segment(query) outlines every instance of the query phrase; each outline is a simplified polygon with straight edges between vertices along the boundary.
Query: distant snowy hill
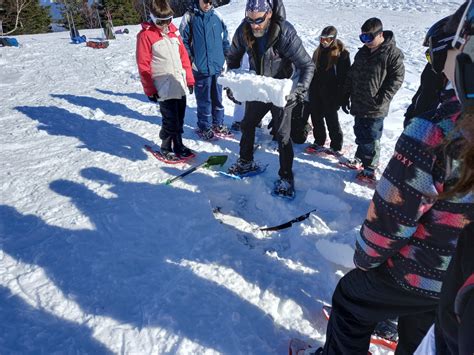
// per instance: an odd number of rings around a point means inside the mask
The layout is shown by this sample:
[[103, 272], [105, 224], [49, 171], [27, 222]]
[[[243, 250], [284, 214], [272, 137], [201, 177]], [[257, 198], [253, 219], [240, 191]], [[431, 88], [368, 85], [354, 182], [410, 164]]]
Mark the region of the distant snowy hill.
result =
[[[230, 180], [209, 169], [201, 169], [168, 187], [161, 182], [191, 167], [164, 165], [142, 149], [145, 144], [158, 145], [161, 119], [157, 106], [149, 102], [143, 93], [135, 62], [136, 35], [141, 26], [128, 26], [130, 35], [118, 35], [106, 50], [70, 44], [68, 33], [18, 36], [21, 48], [0, 47], [0, 88], [3, 94], [0, 109], [0, 322], [0, 353], [183, 354], [286, 354], [289, 339], [297, 336], [317, 346], [323, 342], [326, 324], [320, 306], [329, 303], [337, 280], [352, 267], [352, 249], [360, 227], [363, 222], [373, 191], [354, 182], [354, 172], [341, 169], [333, 160], [304, 155], [305, 145], [295, 145], [296, 200], [288, 202], [269, 195], [278, 169], [278, 154], [267, 129], [258, 130], [257, 141], [263, 146], [255, 154], [255, 159], [270, 165], [264, 174], [241, 181]], [[406, 79], [392, 103], [382, 139], [381, 172], [401, 132], [404, 112], [419, 84], [419, 76], [426, 61], [421, 43], [430, 24], [454, 11], [461, 1], [285, 0], [288, 20], [294, 24], [310, 54], [317, 47], [320, 30], [330, 24], [335, 25], [353, 57], [360, 44], [358, 37], [361, 24], [371, 16], [381, 17], [386, 29], [393, 29], [397, 43], [405, 55]], [[223, 170], [238, 158], [240, 133], [234, 139], [203, 143], [195, 136], [196, 108], [195, 96], [189, 96], [183, 141], [199, 154], [192, 164], [202, 163], [212, 154], [226, 154], [230, 157]], [[245, 0], [237, 0], [219, 9], [232, 33], [244, 17]], [[289, 229], [272, 233], [259, 231], [259, 227], [280, 224], [316, 208], [309, 218]], [[354, 153], [353, 117], [340, 113], [348, 156]], [[232, 123], [233, 105], [225, 98], [226, 124]], [[101, 29], [80, 31], [91, 39], [102, 37]], [[378, 355], [385, 350], [372, 349]]]

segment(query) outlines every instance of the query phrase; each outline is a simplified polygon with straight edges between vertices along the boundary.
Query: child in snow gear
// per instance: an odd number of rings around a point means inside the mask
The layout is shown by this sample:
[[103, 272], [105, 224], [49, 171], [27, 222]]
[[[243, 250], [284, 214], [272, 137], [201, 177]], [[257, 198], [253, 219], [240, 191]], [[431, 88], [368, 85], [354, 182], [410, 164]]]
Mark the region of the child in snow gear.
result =
[[[434, 332], [435, 336], [432, 342], [427, 336], [417, 351], [417, 354], [427, 354], [423, 347], [427, 341], [430, 349], [435, 342], [436, 354], [454, 354], [469, 355], [474, 353], [474, 223], [470, 223], [463, 231], [457, 243], [456, 251], [448, 268], [447, 275], [443, 283]], [[463, 19], [460, 23], [456, 35], [451, 44], [455, 48], [459, 48], [462, 52], [456, 56], [455, 81], [455, 86], [463, 107], [463, 111], [458, 132], [461, 140], [454, 149], [460, 149], [462, 162], [460, 179], [454, 187], [441, 196], [445, 199], [455, 196], [459, 199], [463, 199], [469, 194], [474, 194], [474, 139], [474, 101], [472, 97], [474, 90], [473, 74], [474, 44], [474, 2], [470, 0], [467, 5], [463, 14]]]
[[[299, 71], [299, 81], [291, 97], [291, 101], [303, 99], [312, 79], [314, 68], [311, 58], [305, 50], [293, 26], [281, 17], [278, 12], [272, 12], [278, 9], [271, 0], [248, 0], [246, 6], [246, 18], [236, 30], [227, 59], [228, 69], [235, 69], [240, 67], [243, 54], [247, 52], [249, 59], [249, 66], [256, 74], [280, 79], [293, 77], [295, 70]], [[272, 129], [279, 144], [280, 166], [279, 174], [280, 179], [275, 186], [275, 194], [286, 196], [294, 196], [294, 187], [292, 167], [294, 156], [291, 137], [291, 110], [279, 107], [272, 104], [254, 101], [247, 101], [244, 118], [241, 123], [242, 137], [240, 143], [240, 158], [231, 170], [243, 171], [254, 168], [253, 155], [253, 147], [255, 139], [255, 129], [267, 112], [272, 111], [273, 123]]]
[[350, 67], [350, 58], [349, 53], [341, 40], [337, 39], [337, 29], [331, 25], [322, 30], [320, 37], [320, 44], [315, 50], [312, 58], [316, 67], [314, 76], [310, 87], [309, 98], [314, 139], [313, 149], [317, 150], [325, 145], [326, 137], [326, 124], [329, 132], [329, 136], [331, 140], [330, 147], [334, 152], [340, 152], [343, 144], [343, 134], [339, 122], [337, 112], [340, 106], [339, 98], [342, 96], [342, 88], [347, 76], [348, 71]]
[[[331, 317], [328, 324], [324, 354], [366, 354], [369, 346], [370, 337], [377, 323], [385, 319], [398, 317], [399, 340], [396, 354], [412, 354], [433, 322], [448, 264], [454, 254], [456, 242], [463, 228], [474, 220], [474, 192], [461, 198], [457, 196], [439, 199], [444, 192], [449, 191], [460, 178], [459, 165], [461, 161], [459, 154], [459, 135], [452, 135], [461, 113], [461, 107], [456, 97], [452, 97], [441, 103], [438, 109], [415, 118], [398, 140], [393, 157], [390, 161], [378, 185], [356, 243], [354, 262], [357, 267], [340, 280], [333, 295]], [[454, 82], [454, 64], [457, 51], [447, 46], [444, 73], [450, 81]], [[453, 34], [452, 23], [458, 24], [460, 18], [455, 14], [442, 31], [445, 38]], [[447, 146], [446, 139], [453, 139]]]
[[225, 62], [225, 57], [230, 47], [227, 28], [221, 16], [212, 6], [212, 1], [194, 0], [193, 7], [183, 16], [180, 29], [184, 44], [193, 65], [193, 72], [196, 82], [194, 91], [197, 103], [198, 133], [205, 140], [209, 140], [216, 136], [229, 136], [231, 131], [223, 124], [224, 117], [224, 108], [222, 104], [222, 86], [216, 82], [221, 73]]
[[160, 110], [162, 117], [162, 127], [160, 132], [161, 144], [161, 152], [164, 157], [171, 161], [192, 155], [192, 151], [183, 144], [182, 137], [186, 104], [186, 90], [191, 91], [194, 84], [194, 80], [189, 59], [186, 50], [174, 24], [172, 23], [173, 11], [166, 0], [153, 0], [150, 16], [153, 22], [142, 23], [142, 29], [137, 37], [137, 43], [136, 58], [141, 80], [145, 93], [152, 102], [160, 102]]
[[357, 150], [355, 154], [355, 160], [353, 165], [357, 165], [359, 160], [364, 168], [363, 177], [375, 178], [375, 169], [377, 168], [380, 150], [380, 140], [383, 128], [383, 120], [387, 116], [391, 100], [402, 84], [405, 71], [403, 61], [404, 57], [400, 49], [396, 45], [393, 32], [383, 30], [382, 22], [377, 18], [370, 18], [362, 26], [359, 38], [364, 45], [356, 54], [344, 85], [342, 101], [342, 108], [344, 112], [352, 114], [355, 118], [354, 131], [356, 138]]
[[[432, 62], [429, 48], [425, 54], [428, 62], [425, 67], [421, 75], [420, 82], [420, 86], [412, 99], [412, 101], [405, 114], [404, 127], [405, 127], [410, 123], [411, 119], [425, 112], [436, 109], [440, 102], [442, 93], [447, 83], [446, 77], [442, 72], [442, 68], [436, 71], [433, 69], [431, 62]], [[449, 16], [439, 21], [429, 29], [433, 32], [444, 26], [449, 18]], [[429, 40], [432, 36], [431, 33], [427, 33], [423, 42], [423, 46], [429, 47]]]

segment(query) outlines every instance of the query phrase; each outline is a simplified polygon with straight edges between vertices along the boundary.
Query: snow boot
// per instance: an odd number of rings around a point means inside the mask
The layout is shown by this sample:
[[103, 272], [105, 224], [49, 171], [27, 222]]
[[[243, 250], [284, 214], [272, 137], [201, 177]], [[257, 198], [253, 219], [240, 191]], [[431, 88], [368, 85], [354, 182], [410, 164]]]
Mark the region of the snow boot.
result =
[[217, 139], [216, 135], [215, 135], [213, 130], [210, 128], [205, 130], [197, 129], [196, 132], [199, 136], [201, 138], [205, 141], [212, 141]]
[[340, 158], [339, 164], [346, 167], [350, 169], [357, 170], [361, 170], [363, 169], [363, 165], [361, 160], [359, 158], [355, 157], [352, 159], [341, 157]]
[[290, 199], [292, 199], [295, 197], [294, 182], [287, 179], [280, 179], [274, 182], [274, 184], [273, 195]]
[[357, 175], [357, 179], [362, 181], [370, 183], [374, 183], [376, 182], [376, 178], [375, 173], [372, 169], [364, 168], [364, 169], [360, 171]]
[[253, 173], [253, 172], [257, 172], [261, 169], [260, 168], [253, 160], [249, 161], [239, 158], [236, 163], [231, 166], [228, 170], [228, 173], [234, 175], [241, 176]]
[[215, 125], [213, 124], [211, 128], [215, 136], [226, 138], [224, 137], [232, 137], [233, 135], [230, 131], [228, 127], [224, 125]]

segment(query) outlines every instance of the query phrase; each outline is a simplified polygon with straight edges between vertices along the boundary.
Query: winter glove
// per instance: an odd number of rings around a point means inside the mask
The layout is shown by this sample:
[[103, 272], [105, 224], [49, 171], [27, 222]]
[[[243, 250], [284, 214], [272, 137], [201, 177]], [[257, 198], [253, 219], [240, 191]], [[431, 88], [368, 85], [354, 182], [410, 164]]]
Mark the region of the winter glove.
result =
[[295, 99], [299, 102], [303, 102], [306, 96], [307, 90], [304, 86], [298, 84], [293, 93], [295, 95]]
[[229, 99], [230, 100], [234, 103], [238, 105], [241, 105], [242, 103], [240, 101], [236, 100], [231, 89], [227, 87], [223, 89], [226, 91], [226, 94]]
[[302, 86], [298, 85], [295, 89], [290, 95], [286, 96], [287, 104], [288, 108], [290, 106], [294, 106], [298, 104], [303, 102], [305, 98], [307, 90]]
[[149, 101], [156, 103], [158, 102], [159, 96], [157, 93], [153, 94], [152, 96], [148, 96]]
[[189, 94], [192, 95], [194, 91], [194, 87], [191, 85], [192, 86], [188, 86]]

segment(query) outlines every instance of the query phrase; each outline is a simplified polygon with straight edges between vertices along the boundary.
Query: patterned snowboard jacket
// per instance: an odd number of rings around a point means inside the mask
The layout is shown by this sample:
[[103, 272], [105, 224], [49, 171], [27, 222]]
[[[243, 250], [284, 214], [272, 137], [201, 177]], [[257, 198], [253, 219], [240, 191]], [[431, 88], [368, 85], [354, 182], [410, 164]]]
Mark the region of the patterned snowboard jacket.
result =
[[440, 147], [444, 139], [453, 129], [460, 114], [461, 106], [454, 95], [445, 100], [437, 110], [417, 118], [406, 128], [396, 144], [395, 152], [379, 182], [357, 241], [354, 259], [355, 264], [363, 268], [385, 267], [398, 284], [408, 290], [428, 296], [439, 298], [442, 282], [451, 259], [454, 254], [458, 238], [462, 229], [474, 220], [474, 194], [446, 200], [437, 200], [437, 196], [454, 184], [459, 174], [460, 163], [456, 156], [459, 148], [445, 154]]

